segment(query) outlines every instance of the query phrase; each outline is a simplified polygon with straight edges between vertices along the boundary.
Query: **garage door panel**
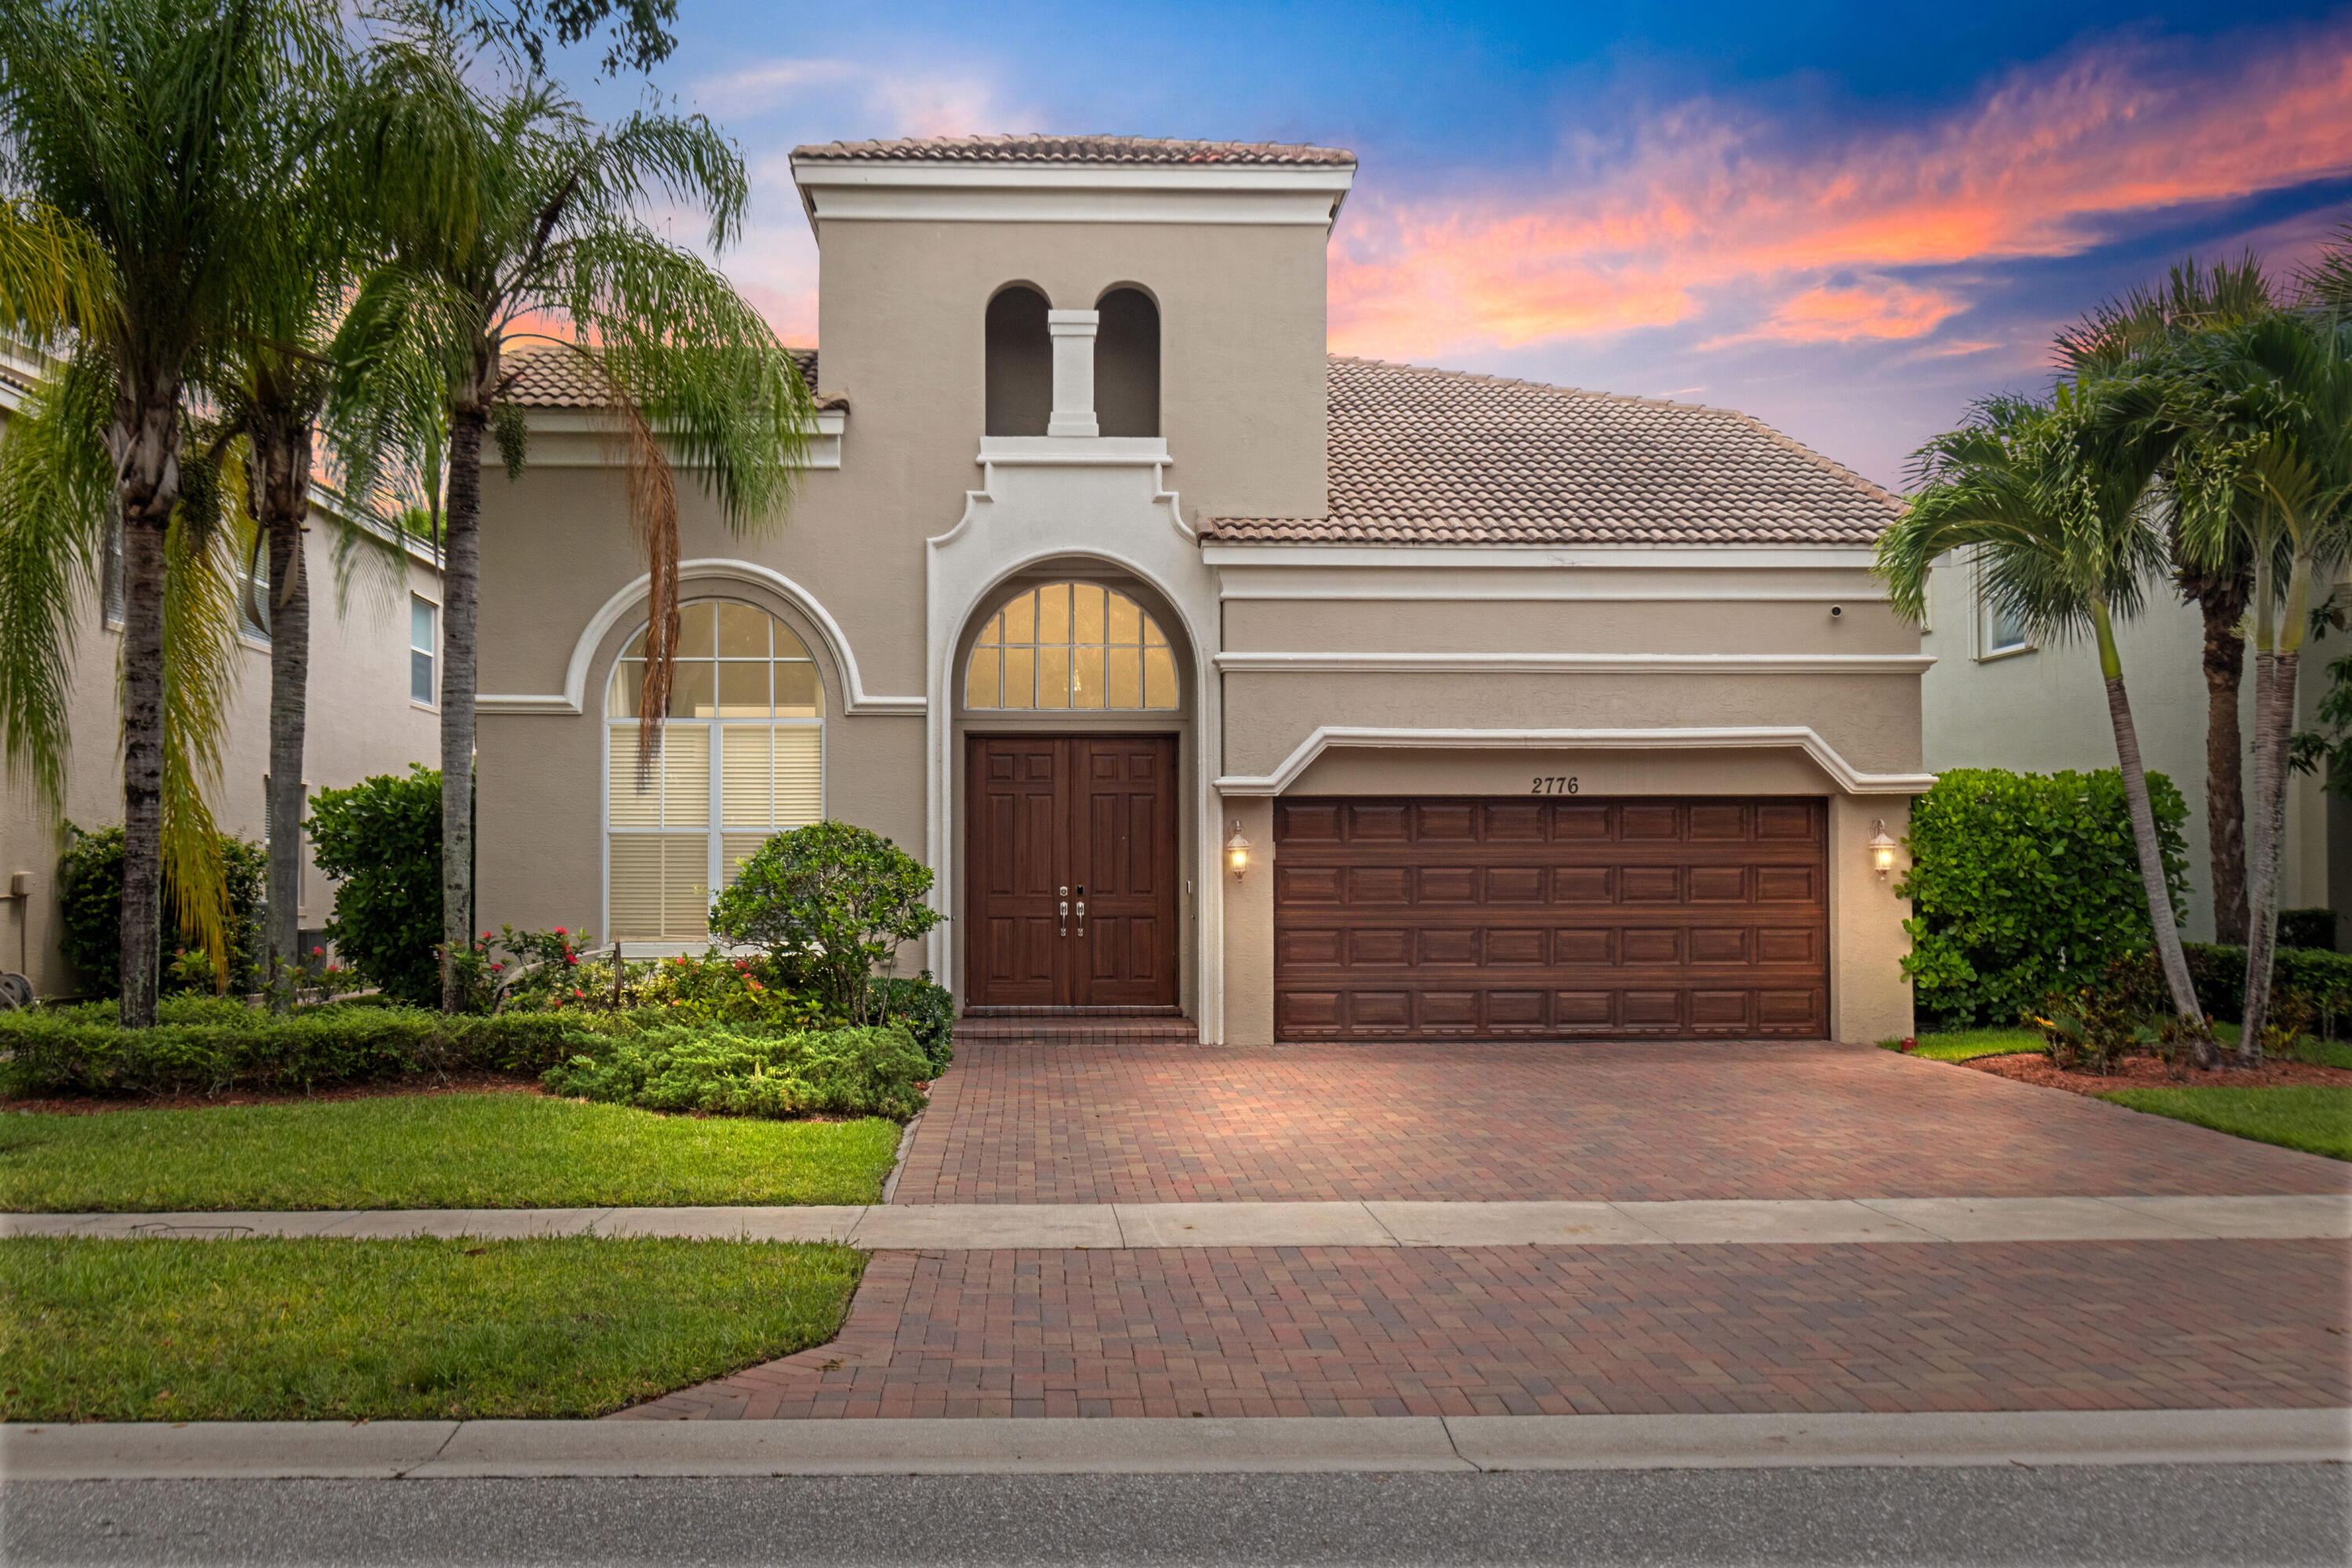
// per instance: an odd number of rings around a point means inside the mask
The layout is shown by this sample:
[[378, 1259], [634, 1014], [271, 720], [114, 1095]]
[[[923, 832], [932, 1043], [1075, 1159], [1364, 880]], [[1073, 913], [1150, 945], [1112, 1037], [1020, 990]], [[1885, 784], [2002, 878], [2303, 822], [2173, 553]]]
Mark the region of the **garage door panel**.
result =
[[1811, 800], [1349, 800], [1277, 804], [1276, 1020], [1284, 1037], [1820, 1037], [1827, 1028], [1825, 805]]

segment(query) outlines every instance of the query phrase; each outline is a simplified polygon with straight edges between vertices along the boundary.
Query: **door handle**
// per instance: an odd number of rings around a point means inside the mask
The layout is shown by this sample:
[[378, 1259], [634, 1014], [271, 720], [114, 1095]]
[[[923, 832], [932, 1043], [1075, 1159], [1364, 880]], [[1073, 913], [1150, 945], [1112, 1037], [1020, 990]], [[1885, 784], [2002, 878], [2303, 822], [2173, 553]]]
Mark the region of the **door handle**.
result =
[[1086, 908], [1086, 900], [1079, 899], [1076, 905], [1076, 915], [1078, 925], [1078, 935], [1082, 938], [1085, 934], [1085, 922], [1087, 918]]
[[[1068, 936], [1068, 921], [1070, 907], [1068, 900], [1063, 900], [1059, 905], [1060, 928], [1058, 934], [1063, 937]], [[1083, 904], [1081, 904], [1081, 915], [1083, 911]]]

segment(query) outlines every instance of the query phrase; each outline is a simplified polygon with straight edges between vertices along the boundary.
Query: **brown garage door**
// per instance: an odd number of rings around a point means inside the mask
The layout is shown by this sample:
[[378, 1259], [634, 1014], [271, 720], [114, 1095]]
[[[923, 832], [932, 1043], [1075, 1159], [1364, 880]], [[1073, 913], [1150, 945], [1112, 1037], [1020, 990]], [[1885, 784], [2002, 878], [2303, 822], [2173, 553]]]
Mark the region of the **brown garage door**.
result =
[[1812, 799], [1297, 799], [1276, 803], [1276, 1024], [1280, 1039], [1480, 1038], [1596, 1037], [1823, 1037], [1828, 1019], [1825, 802]]

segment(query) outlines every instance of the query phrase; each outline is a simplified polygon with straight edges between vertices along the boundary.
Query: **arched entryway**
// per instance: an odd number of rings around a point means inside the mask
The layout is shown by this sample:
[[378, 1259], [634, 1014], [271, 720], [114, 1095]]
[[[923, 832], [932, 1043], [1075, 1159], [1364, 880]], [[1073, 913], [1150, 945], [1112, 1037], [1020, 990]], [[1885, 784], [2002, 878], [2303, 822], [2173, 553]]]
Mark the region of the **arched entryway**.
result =
[[1008, 581], [985, 600], [958, 651], [957, 729], [962, 761], [962, 997], [970, 1012], [1180, 1013], [1191, 909], [1185, 879], [1190, 711], [1185, 653], [1164, 605], [1145, 586], [1118, 575], [1064, 565]]

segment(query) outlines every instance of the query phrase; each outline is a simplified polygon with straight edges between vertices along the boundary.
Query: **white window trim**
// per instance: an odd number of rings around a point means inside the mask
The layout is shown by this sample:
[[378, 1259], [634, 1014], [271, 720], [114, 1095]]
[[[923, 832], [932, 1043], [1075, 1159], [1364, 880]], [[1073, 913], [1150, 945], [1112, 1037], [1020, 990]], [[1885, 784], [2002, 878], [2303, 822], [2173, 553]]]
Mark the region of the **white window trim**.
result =
[[[724, 886], [723, 742], [719, 731], [728, 727], [805, 728], [818, 731], [818, 822], [829, 818], [825, 718], [680, 719], [665, 721], [665, 737], [680, 726], [700, 726], [707, 730], [709, 780], [706, 882], [708, 901], [714, 902]], [[611, 820], [612, 787], [612, 730], [636, 730], [640, 721], [635, 718], [605, 718], [600, 795], [601, 835], [599, 844], [601, 879], [599, 938], [607, 942], [614, 941], [610, 906], [612, 840], [616, 835], [633, 837], [675, 837], [695, 830], [663, 826], [616, 828]], [[685, 939], [668, 937], [620, 940], [677, 942]], [[791, 829], [770, 826], [771, 835]]]
[[[437, 695], [443, 667], [443, 653], [445, 616], [443, 604], [412, 588], [409, 595], [412, 604], [410, 639], [404, 650], [411, 655], [420, 651], [428, 651], [433, 660], [433, 671], [429, 688], [436, 695], [433, 700], [418, 701], [414, 695], [413, 658], [405, 673], [409, 678], [409, 704], [413, 710], [438, 713]], [[421, 601], [433, 608], [433, 647], [429, 650], [418, 649], [414, 643], [413, 605]]]
[[1990, 644], [1993, 608], [1984, 591], [1984, 581], [1981, 562], [1979, 558], [1972, 562], [1970, 576], [1974, 649], [1973, 656], [1976, 662], [1986, 663], [2013, 658], [2039, 651], [2039, 645], [2028, 631], [2016, 645], [1995, 647]]

